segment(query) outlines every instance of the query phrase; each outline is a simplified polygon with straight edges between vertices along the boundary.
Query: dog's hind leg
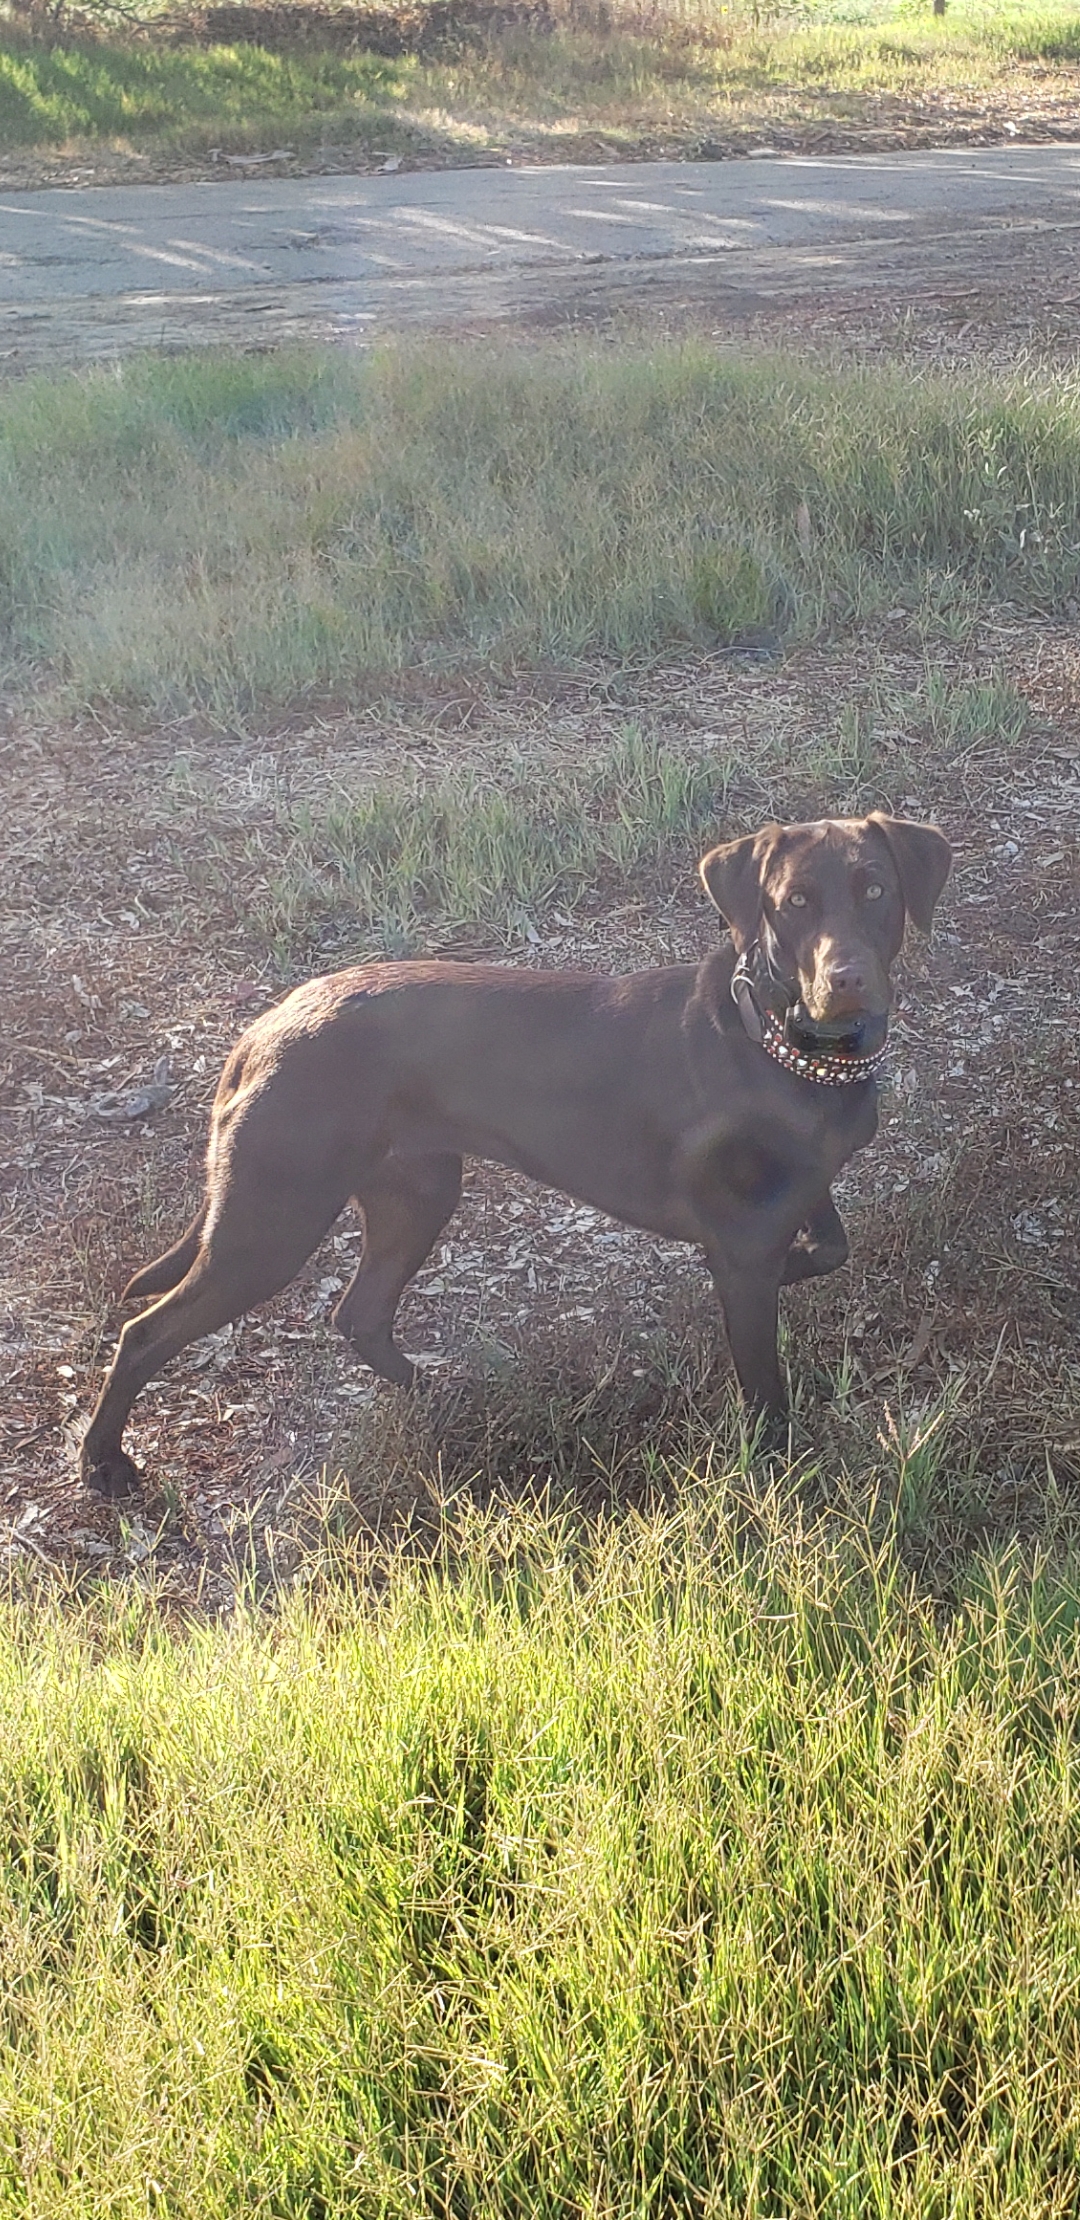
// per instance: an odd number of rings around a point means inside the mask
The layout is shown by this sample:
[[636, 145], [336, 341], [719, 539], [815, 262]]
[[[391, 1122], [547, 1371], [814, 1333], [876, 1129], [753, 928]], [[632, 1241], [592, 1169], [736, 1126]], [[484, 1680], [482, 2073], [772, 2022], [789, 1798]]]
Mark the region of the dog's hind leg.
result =
[[123, 1303], [164, 1293], [177, 1286], [186, 1276], [199, 1252], [208, 1205], [205, 1200], [190, 1228], [169, 1250], [136, 1273], [126, 1285], [120, 1299]]
[[126, 1324], [83, 1443], [81, 1462], [83, 1479], [99, 1493], [112, 1497], [127, 1495], [139, 1482], [141, 1474], [122, 1448], [122, 1433], [132, 1405], [140, 1390], [190, 1343], [225, 1326], [259, 1303], [269, 1300], [295, 1277], [344, 1206], [348, 1195], [323, 1180], [300, 1184], [283, 1176], [253, 1192], [248, 1181], [236, 1178], [226, 1187], [217, 1217], [211, 1214], [186, 1277], [146, 1310]]
[[461, 1191], [462, 1161], [458, 1155], [440, 1153], [421, 1157], [384, 1159], [356, 1197], [364, 1217], [365, 1243], [361, 1263], [334, 1314], [335, 1322], [358, 1354], [378, 1375], [398, 1385], [412, 1385], [416, 1370], [392, 1337], [394, 1318], [403, 1290], [424, 1262], [457, 1205]]

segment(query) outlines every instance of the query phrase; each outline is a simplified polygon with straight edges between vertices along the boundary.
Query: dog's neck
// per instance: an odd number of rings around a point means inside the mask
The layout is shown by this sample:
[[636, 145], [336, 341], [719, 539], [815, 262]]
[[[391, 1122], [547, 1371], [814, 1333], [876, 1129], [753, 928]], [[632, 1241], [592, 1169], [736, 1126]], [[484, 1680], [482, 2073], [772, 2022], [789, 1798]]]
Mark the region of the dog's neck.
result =
[[745, 1033], [756, 1045], [765, 1046], [767, 1018], [782, 1023], [783, 1015], [796, 997], [777, 971], [768, 943], [759, 938], [740, 953], [736, 951], [731, 977], [730, 992]]

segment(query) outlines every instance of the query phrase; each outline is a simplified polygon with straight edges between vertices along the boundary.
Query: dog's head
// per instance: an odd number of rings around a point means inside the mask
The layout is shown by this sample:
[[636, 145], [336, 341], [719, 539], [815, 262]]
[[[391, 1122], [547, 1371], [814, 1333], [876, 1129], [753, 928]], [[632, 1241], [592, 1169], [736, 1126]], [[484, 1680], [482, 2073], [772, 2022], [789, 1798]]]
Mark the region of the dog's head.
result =
[[926, 933], [951, 865], [951, 846], [938, 828], [874, 813], [863, 819], [830, 819], [792, 826], [768, 825], [754, 835], [715, 848], [699, 866], [706, 889], [729, 926], [740, 958], [758, 957], [754, 983], [772, 1007], [812, 1043], [842, 1045], [851, 1054], [871, 1054], [884, 1043], [892, 997], [891, 968], [902, 942], [906, 918]]

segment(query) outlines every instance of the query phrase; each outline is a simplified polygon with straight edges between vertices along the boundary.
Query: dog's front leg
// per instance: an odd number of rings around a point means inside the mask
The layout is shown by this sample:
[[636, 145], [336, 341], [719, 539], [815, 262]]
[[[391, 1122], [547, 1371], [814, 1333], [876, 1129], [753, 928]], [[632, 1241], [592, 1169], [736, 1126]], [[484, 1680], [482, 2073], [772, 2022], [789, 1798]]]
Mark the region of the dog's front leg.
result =
[[768, 1420], [774, 1432], [787, 1420], [787, 1396], [778, 1356], [778, 1298], [794, 1236], [820, 1204], [820, 1192], [793, 1168], [785, 1132], [738, 1127], [714, 1129], [696, 1137], [686, 1156], [686, 1189], [696, 1214], [709, 1269], [721, 1301], [737, 1379], [749, 1411]]
[[778, 1356], [778, 1297], [788, 1242], [752, 1257], [733, 1255], [729, 1243], [720, 1236], [706, 1241], [706, 1259], [721, 1301], [736, 1375], [750, 1415], [765, 1417], [773, 1427], [787, 1420], [787, 1396]]

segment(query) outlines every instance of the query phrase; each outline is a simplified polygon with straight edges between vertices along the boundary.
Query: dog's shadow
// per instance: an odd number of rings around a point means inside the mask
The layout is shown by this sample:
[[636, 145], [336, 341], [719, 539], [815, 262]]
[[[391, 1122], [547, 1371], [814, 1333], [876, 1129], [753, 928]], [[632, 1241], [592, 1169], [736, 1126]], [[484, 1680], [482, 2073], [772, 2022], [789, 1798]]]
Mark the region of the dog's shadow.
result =
[[598, 1334], [584, 1345], [580, 1331], [553, 1325], [538, 1336], [484, 1345], [454, 1369], [428, 1371], [415, 1391], [381, 1393], [334, 1438], [331, 1460], [359, 1526], [384, 1533], [395, 1525], [421, 1526], [443, 1517], [448, 1504], [464, 1499], [480, 1506], [538, 1496], [590, 1515], [654, 1503], [722, 1443], [737, 1445], [738, 1425], [730, 1368], [711, 1337], [672, 1322], [645, 1342]]

